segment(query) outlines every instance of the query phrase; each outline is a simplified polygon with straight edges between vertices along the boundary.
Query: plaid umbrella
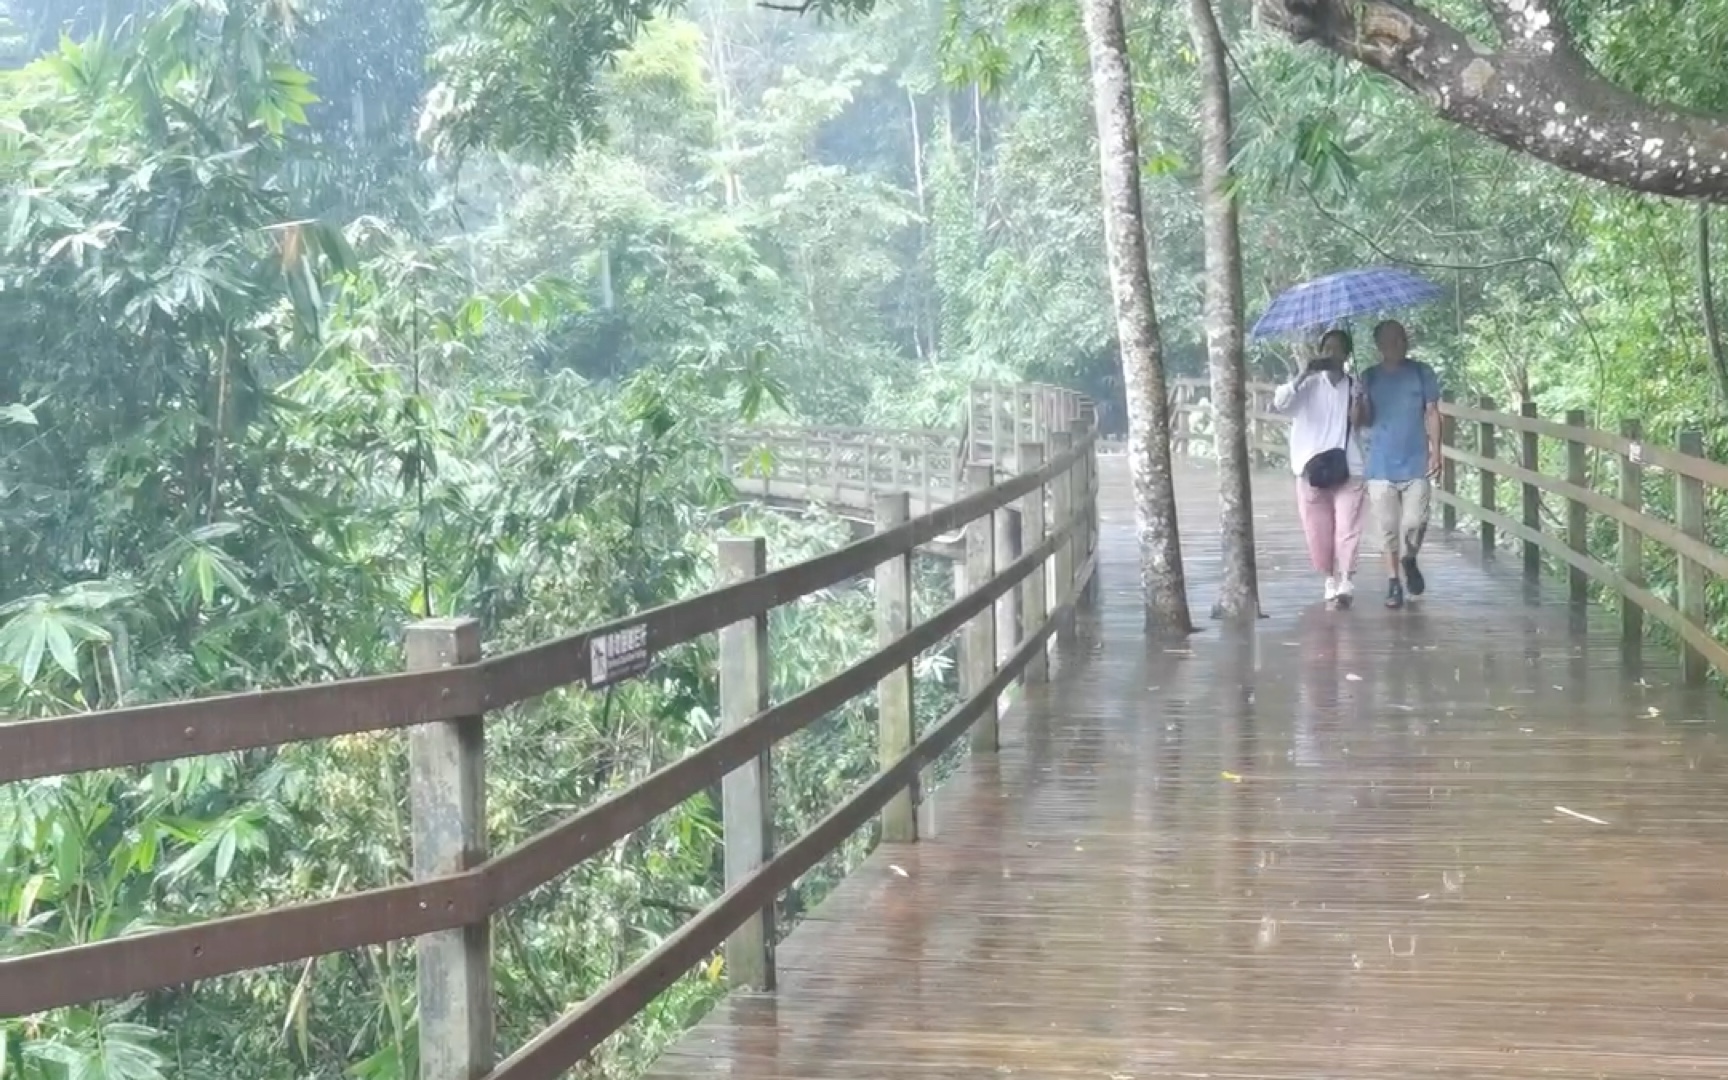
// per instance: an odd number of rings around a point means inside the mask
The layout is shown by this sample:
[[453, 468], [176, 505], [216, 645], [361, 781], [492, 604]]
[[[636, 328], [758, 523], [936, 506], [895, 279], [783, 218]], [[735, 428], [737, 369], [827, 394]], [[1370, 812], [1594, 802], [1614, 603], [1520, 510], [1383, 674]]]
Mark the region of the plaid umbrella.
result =
[[1354, 317], [1414, 306], [1434, 300], [1443, 295], [1440, 287], [1408, 271], [1391, 268], [1361, 268], [1327, 275], [1290, 288], [1275, 298], [1253, 328], [1252, 336], [1258, 339], [1283, 334], [1310, 332]]

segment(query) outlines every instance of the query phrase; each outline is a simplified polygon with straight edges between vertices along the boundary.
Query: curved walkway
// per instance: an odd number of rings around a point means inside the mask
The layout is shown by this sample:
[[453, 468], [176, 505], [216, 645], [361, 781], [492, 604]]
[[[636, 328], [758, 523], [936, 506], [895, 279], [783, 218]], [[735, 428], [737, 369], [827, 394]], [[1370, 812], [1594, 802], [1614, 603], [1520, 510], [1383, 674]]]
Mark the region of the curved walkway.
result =
[[[1475, 542], [1430, 542], [1429, 595], [1406, 612], [1321, 610], [1301, 550], [1286, 476], [1256, 489], [1266, 619], [1248, 632], [1207, 628], [1183, 646], [1147, 643], [1141, 629], [1125, 463], [1102, 459], [1101, 602], [1045, 685], [1032, 685], [1004, 723], [1001, 752], [973, 758], [924, 808], [925, 838], [915, 845], [885, 845], [780, 947], [778, 993], [732, 996], [651, 1070], [657, 1080], [726, 1076], [751, 1080], [1215, 1077], [1263, 1080], [1588, 1077], [1615, 1080], [1728, 1076], [1728, 780], [1718, 696], [1684, 688], [1672, 663], [1624, 670], [1613, 614], [1575, 615], [1562, 596], [1474, 558]], [[1192, 465], [1179, 477], [1194, 609], [1209, 607], [1217, 550], [1212, 474]], [[1365, 551], [1364, 602], [1377, 577]]]

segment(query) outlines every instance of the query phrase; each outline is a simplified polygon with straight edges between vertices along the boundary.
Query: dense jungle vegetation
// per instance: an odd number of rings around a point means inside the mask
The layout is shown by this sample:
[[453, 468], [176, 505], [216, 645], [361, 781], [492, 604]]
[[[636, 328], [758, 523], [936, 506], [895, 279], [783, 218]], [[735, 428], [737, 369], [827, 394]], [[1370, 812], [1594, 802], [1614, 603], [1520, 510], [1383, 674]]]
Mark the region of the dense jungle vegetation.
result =
[[[745, 0], [548, 4], [540, 0], [0, 0], [0, 719], [14, 719], [400, 669], [402, 626], [428, 613], [478, 616], [491, 650], [533, 642], [704, 588], [718, 530], [763, 530], [776, 564], [839, 544], [840, 522], [743, 513], [705, 431], [741, 419], [953, 426], [971, 379], [1045, 379], [1094, 393], [1110, 430], [1124, 427], [1086, 43], [1073, 6], [1036, 0], [889, 0], [788, 11]], [[1713, 313], [1711, 209], [1574, 176], [1453, 124], [1379, 74], [1256, 25], [1246, 0], [1218, 0], [1235, 103], [1235, 171], [1249, 312], [1304, 276], [1365, 263], [1410, 261], [1450, 287], [1449, 301], [1411, 316], [1418, 351], [1464, 394], [1642, 418], [1652, 439], [1707, 425], [1719, 452], [1728, 362]], [[402, 738], [385, 734], [0, 788], [0, 955], [403, 880], [408, 858]], [[406, 947], [371, 950], [86, 1009], [0, 1021], [0, 1076], [6, 1080], [407, 1079], [415, 1076], [412, 956]], [[513, 1047], [639, 955], [719, 891], [716, 807], [700, 799], [511, 910], [496, 935], [502, 1045]], [[715, 731], [712, 663], [690, 648], [609, 695], [557, 694], [489, 727], [491, 831], [500, 847], [677, 756]], [[1198, 122], [1203, 78], [1181, 4], [1126, 3], [1151, 266], [1170, 374], [1206, 371]], [[1728, 113], [1728, 3], [1578, 2], [1577, 28], [1598, 66], [1632, 90]], [[781, 827], [796, 833], [874, 770], [875, 734], [864, 702], [794, 740], [775, 765]], [[873, 634], [868, 595], [839, 592], [778, 613], [776, 694], [807, 686], [858, 657]], [[669, 992], [591, 1067], [594, 1076], [629, 1076], [720, 992], [713, 964]], [[813, 903], [869, 844], [860, 836], [786, 899], [789, 917]], [[928, 717], [952, 696], [950, 662], [936, 655], [919, 675]], [[1284, 345], [1251, 352], [1251, 377], [1282, 374], [1291, 354]], [[933, 567], [919, 601], [934, 607], [950, 586]], [[1468, 22], [1474, 3], [1430, 3]]]

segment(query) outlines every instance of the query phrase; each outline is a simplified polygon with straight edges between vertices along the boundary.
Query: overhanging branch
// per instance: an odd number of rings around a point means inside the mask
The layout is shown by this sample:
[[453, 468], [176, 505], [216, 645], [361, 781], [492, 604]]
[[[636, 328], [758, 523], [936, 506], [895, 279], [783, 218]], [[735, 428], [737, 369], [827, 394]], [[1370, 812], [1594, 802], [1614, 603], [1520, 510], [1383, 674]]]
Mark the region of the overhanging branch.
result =
[[1550, 54], [1563, 50], [1571, 53], [1572, 44], [1569, 28], [1550, 0], [1482, 0], [1482, 4], [1495, 24], [1506, 50]]
[[1552, 0], [1481, 0], [1504, 38], [1500, 50], [1491, 50], [1411, 0], [1256, 0], [1262, 19], [1297, 39], [1311, 41], [1395, 79], [1427, 101], [1439, 115], [1560, 168], [1632, 190], [1728, 203], [1728, 119], [1694, 114], [1641, 99], [1612, 84], [1579, 55]]

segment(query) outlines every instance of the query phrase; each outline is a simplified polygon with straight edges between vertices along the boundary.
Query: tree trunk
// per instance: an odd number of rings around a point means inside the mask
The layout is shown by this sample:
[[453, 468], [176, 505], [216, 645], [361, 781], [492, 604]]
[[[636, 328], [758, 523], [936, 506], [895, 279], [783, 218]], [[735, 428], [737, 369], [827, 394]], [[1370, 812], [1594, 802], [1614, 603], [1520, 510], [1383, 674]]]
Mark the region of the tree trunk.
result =
[[1192, 632], [1181, 554], [1170, 449], [1170, 425], [1161, 341], [1153, 298], [1143, 223], [1136, 125], [1125, 31], [1118, 0], [1079, 0], [1089, 50], [1102, 179], [1102, 211], [1128, 416], [1129, 450], [1147, 624], [1154, 632], [1179, 636]]
[[1577, 49], [1557, 0], [1481, 0], [1502, 39], [1498, 51], [1476, 41], [1423, 5], [1409, 0], [1256, 0], [1256, 11], [1267, 23], [1301, 41], [1311, 41], [1394, 79], [1422, 97], [1441, 116], [1558, 167], [1630, 190], [1728, 203], [1728, 118], [1693, 113], [1637, 97], [1606, 80]]
[[1211, 0], [1188, 0], [1192, 36], [1199, 61], [1202, 90], [1200, 116], [1202, 197], [1205, 251], [1205, 292], [1204, 311], [1215, 422], [1215, 440], [1219, 476], [1222, 576], [1212, 616], [1229, 620], [1251, 620], [1260, 616], [1252, 509], [1251, 470], [1247, 442], [1243, 308], [1243, 279], [1238, 213], [1231, 172], [1232, 116], [1225, 46]]
[[[923, 138], [916, 94], [910, 87], [906, 87], [910, 121], [910, 148], [920, 233], [919, 247], [921, 268], [928, 265], [931, 247], [930, 232], [930, 214], [925, 182]], [[933, 364], [937, 357], [937, 314], [934, 289], [926, 287], [922, 281], [917, 290], [913, 334], [916, 350], [921, 361]]]
[[1703, 328], [1713, 371], [1721, 397], [1720, 406], [1728, 411], [1728, 349], [1725, 349], [1715, 305], [1711, 252], [1710, 214], [1711, 206], [1701, 203], [1696, 210], [1696, 249], [1698, 286]]

